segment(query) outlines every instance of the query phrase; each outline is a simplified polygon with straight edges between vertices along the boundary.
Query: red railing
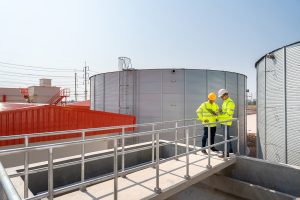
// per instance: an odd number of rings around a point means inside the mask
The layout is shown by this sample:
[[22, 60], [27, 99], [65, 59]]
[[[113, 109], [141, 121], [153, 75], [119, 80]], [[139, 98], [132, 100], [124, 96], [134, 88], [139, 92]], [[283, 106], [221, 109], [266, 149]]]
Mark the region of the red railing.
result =
[[66, 98], [70, 96], [70, 90], [69, 88], [65, 88], [63, 89], [62, 89], [51, 98], [48, 102], [48, 104], [52, 105], [56, 105], [60, 102], [65, 98]]

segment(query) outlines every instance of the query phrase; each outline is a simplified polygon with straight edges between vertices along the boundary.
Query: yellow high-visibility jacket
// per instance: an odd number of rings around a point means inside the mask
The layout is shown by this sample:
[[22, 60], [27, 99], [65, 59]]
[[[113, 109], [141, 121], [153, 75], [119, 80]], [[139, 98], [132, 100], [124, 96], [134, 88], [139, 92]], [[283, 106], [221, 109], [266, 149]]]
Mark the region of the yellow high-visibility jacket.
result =
[[[218, 118], [220, 122], [223, 121], [232, 120], [234, 113], [235, 108], [235, 104], [231, 98], [228, 98], [223, 102], [222, 107], [222, 111], [219, 115]], [[228, 122], [224, 123], [220, 123], [229, 126], [233, 125], [232, 124], [232, 122]]]
[[[208, 120], [210, 122], [208, 123], [216, 122], [218, 119], [219, 106], [215, 103], [212, 103], [212, 104], [209, 101], [202, 103], [196, 112], [198, 116], [199, 120], [201, 120], [202, 122], [202, 124], [208, 124], [203, 121]], [[214, 127], [216, 126], [216, 124], [212, 124], [209, 126]]]

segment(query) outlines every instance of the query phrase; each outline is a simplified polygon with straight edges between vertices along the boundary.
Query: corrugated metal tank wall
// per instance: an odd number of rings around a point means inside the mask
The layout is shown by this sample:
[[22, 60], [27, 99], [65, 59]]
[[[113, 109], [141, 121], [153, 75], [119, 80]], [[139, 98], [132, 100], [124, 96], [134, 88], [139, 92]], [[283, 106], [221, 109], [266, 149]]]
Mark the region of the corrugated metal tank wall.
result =
[[[241, 152], [245, 155], [246, 147], [246, 139], [245, 135], [246, 131], [245, 117], [246, 87], [246, 76], [239, 74], [230, 72], [195, 69], [154, 69], [146, 70], [130, 70], [113, 72], [96, 75], [90, 78], [91, 84], [91, 90], [93, 94], [91, 94], [91, 109], [103, 111], [130, 114], [137, 116], [137, 123], [159, 122], [173, 120], [188, 119], [197, 117], [195, 112], [201, 103], [207, 100], [207, 94], [212, 91], [216, 92], [222, 88], [226, 88], [230, 91], [230, 95], [236, 104], [235, 117], [239, 117], [240, 121], [241, 139]], [[174, 134], [167, 134], [160, 137], [163, 139], [174, 139]], [[222, 102], [218, 98], [217, 103], [221, 106]], [[236, 123], [233, 129], [237, 135]], [[197, 145], [200, 145], [201, 138], [198, 138]], [[217, 133], [222, 134], [220, 127]], [[202, 129], [196, 131], [203, 133]], [[175, 126], [170, 124], [169, 127]], [[168, 128], [168, 125], [163, 126]]]
[[298, 125], [300, 118], [300, 96], [298, 91], [300, 87], [300, 43], [298, 42], [281, 48], [269, 53], [263, 57], [256, 63], [257, 75], [257, 119], [258, 125], [257, 150], [258, 157], [272, 161], [298, 165], [300, 165], [300, 129]]

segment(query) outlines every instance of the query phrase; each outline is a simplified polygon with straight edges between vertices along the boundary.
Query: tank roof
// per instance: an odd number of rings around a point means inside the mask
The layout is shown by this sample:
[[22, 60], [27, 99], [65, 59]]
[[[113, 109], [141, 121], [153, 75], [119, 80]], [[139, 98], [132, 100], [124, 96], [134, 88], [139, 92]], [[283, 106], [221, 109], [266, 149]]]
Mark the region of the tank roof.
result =
[[266, 56], [269, 54], [273, 53], [278, 50], [283, 48], [287, 47], [300, 43], [300, 41], [299, 41], [292, 43], [281, 47], [269, 52], [261, 57], [258, 61], [255, 62], [255, 68], [256, 68], [258, 63]]

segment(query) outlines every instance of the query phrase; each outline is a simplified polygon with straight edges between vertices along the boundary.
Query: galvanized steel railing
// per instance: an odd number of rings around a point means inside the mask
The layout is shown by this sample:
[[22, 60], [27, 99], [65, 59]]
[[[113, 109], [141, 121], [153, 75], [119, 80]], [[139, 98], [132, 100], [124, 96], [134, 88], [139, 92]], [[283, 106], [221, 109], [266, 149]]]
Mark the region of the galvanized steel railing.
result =
[[3, 200], [21, 200], [11, 181], [5, 170], [5, 169], [1, 163], [0, 161], [0, 199]]
[[[237, 121], [238, 135], [235, 137], [231, 137], [231, 139], [227, 139], [227, 127], [225, 124], [224, 141], [211, 145], [210, 134], [210, 128], [208, 128], [208, 146], [201, 148], [196, 148], [196, 138], [201, 136], [196, 134], [196, 128], [205, 126], [202, 124], [197, 124], [197, 119], [187, 119], [185, 120], [178, 120], [152, 123], [129, 125], [109, 127], [95, 128], [63, 131], [7, 136], [1, 136], [0, 140], [16, 139], [21, 138], [25, 138], [25, 147], [12, 149], [1, 150], [0, 155], [7, 155], [17, 153], [25, 153], [24, 164], [24, 172], [8, 175], [11, 177], [24, 176], [24, 196], [26, 200], [33, 200], [47, 197], [52, 200], [55, 195], [64, 193], [76, 189], [85, 190], [85, 187], [91, 184], [105, 181], [110, 179], [114, 179], [114, 199], [117, 199], [118, 193], [118, 177], [120, 176], [124, 177], [128, 174], [138, 170], [144, 169], [150, 167], [156, 167], [156, 185], [154, 190], [157, 194], [161, 192], [159, 181], [159, 165], [170, 160], [174, 159], [178, 160], [179, 157], [186, 156], [186, 171], [185, 178], [189, 180], [189, 155], [208, 149], [208, 158], [207, 169], [211, 168], [211, 148], [220, 145], [224, 144], [224, 160], [227, 160], [227, 143], [237, 140], [237, 154], [239, 154], [239, 119], [206, 124], [210, 127], [211, 124], [218, 124], [231, 121]], [[53, 180], [53, 169], [79, 164], [81, 164], [81, 182], [54, 189]], [[87, 180], [85, 178], [85, 163], [95, 160], [106, 158], [113, 157], [114, 165], [113, 174], [102, 176]], [[54, 165], [53, 160], [53, 149], [64, 147], [79, 144], [81, 145], [81, 160]], [[28, 188], [29, 174], [31, 174], [48, 170], [48, 191], [39, 194], [32, 197], [28, 197]], [[34, 146], [29, 146], [29, 138], [44, 136], [68, 134], [73, 134], [75, 133], [81, 133], [81, 140], [66, 142]], [[85, 158], [85, 144], [91, 143], [100, 141], [114, 141], [113, 154], [98, 156], [90, 158]], [[131, 153], [152, 148], [152, 162], [148, 164], [144, 164], [140, 166], [129, 169], [125, 169], [125, 155]], [[29, 151], [48, 149], [48, 167], [40, 168], [29, 170]], [[151, 134], [152, 138], [152, 145], [149, 147], [144, 147], [125, 151], [125, 139], [128, 138], [146, 136]], [[113, 136], [102, 137], [90, 139], [86, 139], [86, 132], [113, 130], [118, 129], [122, 130], [122, 134]], [[166, 159], [161, 160], [159, 156], [160, 147], [171, 144], [175, 144], [175, 155]], [[161, 145], [159, 137], [161, 133], [170, 132], [175, 132], [175, 140]], [[151, 126], [153, 130], [135, 133], [125, 134], [126, 129]], [[182, 141], [185, 142], [186, 152], [178, 155], [178, 142]], [[156, 125], [165, 124], [167, 123], [175, 123], [174, 128], [155, 129]], [[178, 139], [178, 130], [183, 130], [185, 134], [184, 138]], [[189, 121], [193, 122], [193, 125], [188, 125], [178, 126], [179, 122], [186, 122]], [[121, 155], [121, 173], [118, 169], [118, 156]], [[193, 139], [193, 150], [191, 151], [190, 139]], [[190, 138], [190, 129], [193, 129], [193, 136]], [[121, 140], [121, 147], [118, 149], [118, 141]]]

